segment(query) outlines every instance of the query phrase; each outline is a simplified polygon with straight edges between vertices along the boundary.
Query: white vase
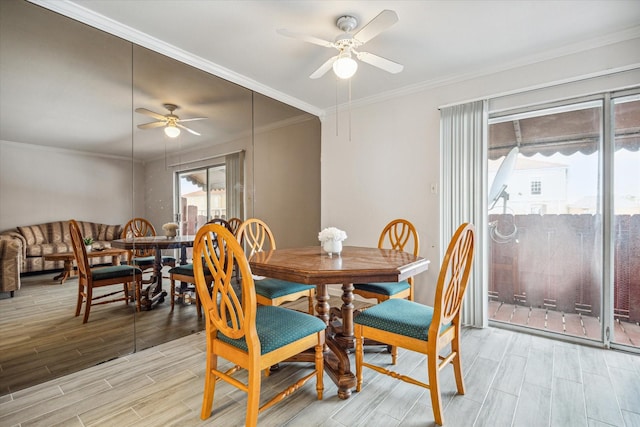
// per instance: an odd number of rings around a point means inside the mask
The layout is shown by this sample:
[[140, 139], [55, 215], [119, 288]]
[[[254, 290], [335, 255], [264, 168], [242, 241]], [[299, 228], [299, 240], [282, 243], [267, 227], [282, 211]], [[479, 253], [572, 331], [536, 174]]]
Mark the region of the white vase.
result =
[[173, 238], [177, 236], [177, 230], [175, 229], [167, 229], [169, 230], [165, 230], [165, 236], [168, 238]]
[[87, 253], [90, 252], [91, 252], [92, 248], [92, 246], [90, 245], [85, 245], [85, 248]]
[[324, 251], [328, 253], [330, 257], [334, 254], [340, 255], [339, 254], [341, 253], [342, 249], [342, 241], [339, 241], [331, 239], [323, 242], [323, 247]]

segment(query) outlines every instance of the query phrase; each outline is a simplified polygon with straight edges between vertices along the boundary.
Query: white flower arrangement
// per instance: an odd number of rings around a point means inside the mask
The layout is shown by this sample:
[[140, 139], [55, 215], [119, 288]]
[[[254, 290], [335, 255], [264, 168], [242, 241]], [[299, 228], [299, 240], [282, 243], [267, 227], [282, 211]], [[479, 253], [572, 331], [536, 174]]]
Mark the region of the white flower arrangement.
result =
[[318, 235], [318, 240], [323, 243], [330, 240], [339, 241], [343, 241], [348, 238], [346, 232], [335, 227], [329, 227], [322, 230]]
[[178, 229], [179, 225], [176, 223], [171, 222], [163, 225], [162, 228], [165, 231], [174, 231]]

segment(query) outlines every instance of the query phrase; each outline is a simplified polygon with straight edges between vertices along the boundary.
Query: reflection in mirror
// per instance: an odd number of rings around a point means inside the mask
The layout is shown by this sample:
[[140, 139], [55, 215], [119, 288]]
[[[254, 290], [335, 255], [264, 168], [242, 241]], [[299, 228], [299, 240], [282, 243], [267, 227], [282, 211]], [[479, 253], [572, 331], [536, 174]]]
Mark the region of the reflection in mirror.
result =
[[257, 93], [254, 96], [254, 183], [255, 197], [253, 201], [254, 215], [264, 220], [275, 234], [278, 248], [318, 245], [317, 234], [320, 230], [320, 121], [317, 117]]
[[[11, 243], [19, 256], [11, 258], [6, 250], [0, 248], [1, 291], [12, 285], [10, 275], [19, 266], [21, 287], [10, 294], [0, 293], [0, 394], [6, 394], [132, 352], [134, 348], [133, 315], [135, 304], [115, 303], [92, 307], [89, 323], [82, 324], [82, 316], [74, 317], [78, 290], [76, 276], [53, 280], [66, 267], [71, 268], [72, 258], [62, 256], [72, 250], [67, 221], [72, 218], [83, 222], [83, 233], [106, 247], [132, 212], [132, 171], [140, 166], [131, 163], [131, 68], [132, 46], [128, 42], [24, 1], [2, 0], [0, 8], [0, 245]], [[93, 258], [93, 263], [112, 262], [112, 255]]]
[[[2, 395], [203, 329], [203, 319], [198, 317], [187, 283], [178, 284], [179, 293], [172, 311], [168, 293], [171, 264], [162, 265], [160, 272], [144, 274], [146, 288], [156, 281], [151, 293], [154, 308], [135, 313], [135, 304], [109, 304], [93, 307], [88, 324], [74, 316], [78, 286], [76, 276], [53, 280], [64, 269], [64, 260], [50, 260], [52, 254], [68, 250], [64, 225], [53, 225], [72, 218], [87, 222], [85, 233], [115, 248], [123, 225], [136, 216], [148, 219], [165, 243], [163, 225], [173, 221], [180, 224], [174, 241], [187, 240], [207, 219], [263, 217], [278, 235], [278, 246], [316, 245], [320, 221], [320, 125], [319, 118], [207, 73], [21, 0], [0, 0], [0, 254], [10, 253], [1, 249], [9, 240], [16, 249], [14, 259], [2, 259], [0, 305], [0, 391]], [[20, 264], [21, 288], [12, 295], [4, 290], [9, 272]], [[190, 263], [192, 252], [169, 247], [160, 254]], [[173, 139], [164, 132], [165, 122], [181, 130]], [[113, 262], [111, 257], [95, 258], [94, 263]]]
[[[245, 154], [251, 145], [252, 130], [252, 95], [251, 91], [210, 74], [139, 46], [133, 46], [134, 127], [133, 154], [136, 161], [144, 164], [144, 173], [135, 180], [141, 185], [134, 190], [135, 216], [146, 218], [152, 223], [161, 239], [154, 251], [162, 250], [162, 257], [172, 256], [178, 264], [191, 262], [191, 242], [198, 228], [210, 219], [227, 217], [227, 213], [244, 214], [243, 171]], [[136, 333], [137, 350], [142, 349], [204, 329], [203, 317], [198, 317], [195, 305], [195, 289], [192, 283], [178, 283], [173, 296], [170, 291], [171, 264], [161, 263], [160, 279], [152, 285], [153, 310], [137, 314]], [[178, 223], [177, 237], [165, 238], [163, 225], [171, 222]], [[178, 120], [179, 134], [175, 137], [168, 136], [164, 129], [174, 124], [171, 120]], [[166, 109], [165, 104], [178, 107], [171, 112]], [[162, 328], [156, 327], [160, 321]]]

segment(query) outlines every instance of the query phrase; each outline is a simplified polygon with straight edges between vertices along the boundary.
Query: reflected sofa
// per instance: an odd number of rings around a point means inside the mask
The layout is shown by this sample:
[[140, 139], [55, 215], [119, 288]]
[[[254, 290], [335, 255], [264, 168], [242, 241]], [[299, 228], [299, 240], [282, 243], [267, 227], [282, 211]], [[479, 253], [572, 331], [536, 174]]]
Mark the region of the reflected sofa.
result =
[[20, 289], [20, 280], [19, 269], [21, 258], [21, 251], [20, 246], [15, 240], [0, 240], [0, 292], [10, 292], [12, 298], [15, 291]]
[[[0, 232], [0, 243], [14, 249], [0, 250], [0, 268], [2, 283], [0, 290], [7, 293], [10, 289], [5, 290], [5, 273], [8, 285], [18, 274], [59, 269], [64, 268], [64, 262], [45, 260], [45, 255], [69, 252], [73, 251], [69, 227], [69, 221], [57, 221], [42, 224], [23, 226]], [[82, 221], [78, 221], [83, 237], [93, 237], [94, 244], [99, 244], [105, 247], [110, 247], [110, 242], [121, 237], [122, 225], [111, 225]], [[94, 264], [111, 263], [112, 256], [93, 258]]]

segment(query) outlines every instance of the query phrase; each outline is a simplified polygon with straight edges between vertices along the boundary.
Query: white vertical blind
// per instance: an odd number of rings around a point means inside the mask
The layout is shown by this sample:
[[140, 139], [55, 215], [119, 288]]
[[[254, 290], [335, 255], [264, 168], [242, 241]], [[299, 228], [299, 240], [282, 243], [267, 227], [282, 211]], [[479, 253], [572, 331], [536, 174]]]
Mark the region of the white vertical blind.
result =
[[225, 155], [226, 186], [227, 220], [234, 217], [245, 220], [244, 203], [244, 151]]
[[440, 204], [441, 216], [440, 238], [441, 258], [443, 257], [452, 235], [461, 223], [470, 222], [476, 226], [476, 243], [474, 264], [462, 309], [463, 324], [479, 327], [487, 326], [486, 271], [484, 259], [486, 251], [484, 227], [486, 223], [486, 152], [484, 148], [486, 141], [487, 105], [486, 101], [477, 101], [466, 104], [448, 107], [441, 109], [440, 136], [441, 165], [440, 172], [440, 180], [442, 187]]

